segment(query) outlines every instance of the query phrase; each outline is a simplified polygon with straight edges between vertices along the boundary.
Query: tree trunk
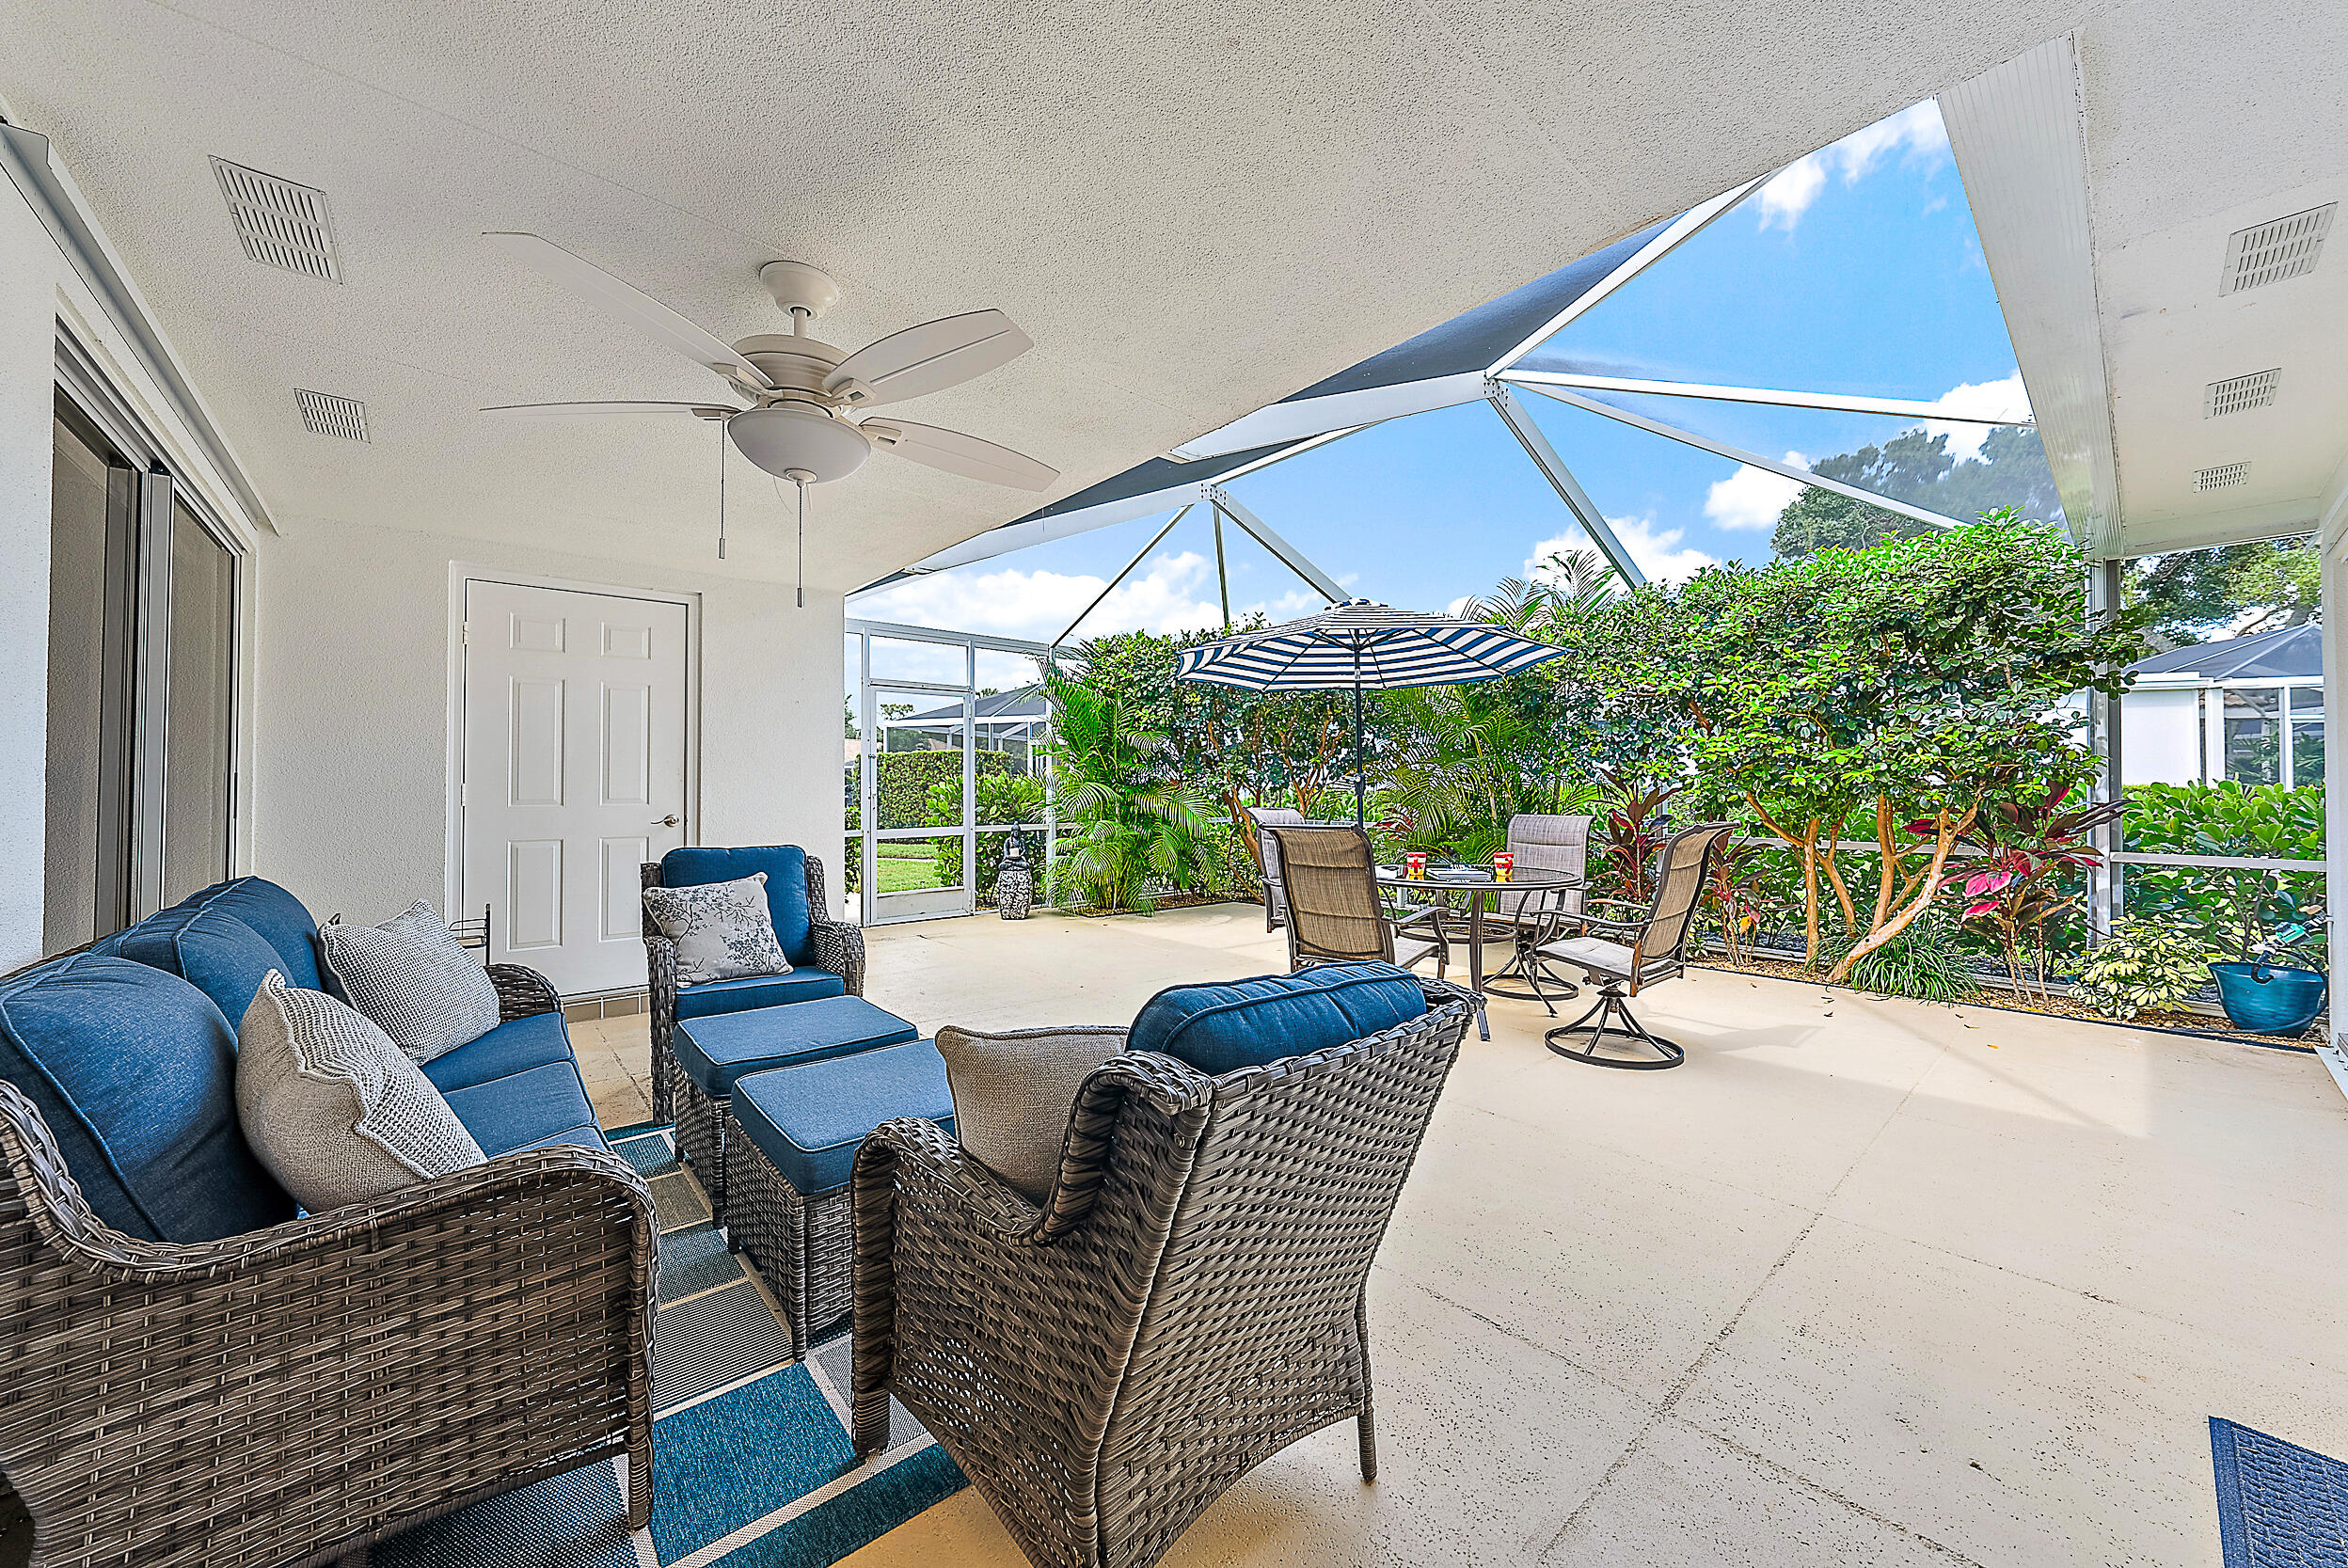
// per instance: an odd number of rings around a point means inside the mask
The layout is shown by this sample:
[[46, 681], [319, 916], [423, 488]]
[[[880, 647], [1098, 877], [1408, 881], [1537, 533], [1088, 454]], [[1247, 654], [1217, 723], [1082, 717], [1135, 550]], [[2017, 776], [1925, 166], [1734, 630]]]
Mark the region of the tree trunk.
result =
[[1845, 981], [1857, 962], [1867, 955], [1894, 939], [1928, 908], [1938, 892], [1944, 867], [1959, 836], [1973, 824], [1976, 810], [1969, 809], [1954, 823], [1944, 808], [1936, 815], [1936, 836], [1933, 862], [1919, 894], [1893, 918], [1855, 944], [1826, 978], [1830, 984]]

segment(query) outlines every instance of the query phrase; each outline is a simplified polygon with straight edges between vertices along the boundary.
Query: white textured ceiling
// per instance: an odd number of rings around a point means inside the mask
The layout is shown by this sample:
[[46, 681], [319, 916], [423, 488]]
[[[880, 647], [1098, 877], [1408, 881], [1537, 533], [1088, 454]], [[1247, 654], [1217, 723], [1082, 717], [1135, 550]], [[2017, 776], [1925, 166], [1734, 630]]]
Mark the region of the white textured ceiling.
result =
[[[850, 350], [902, 325], [989, 305], [1008, 309], [1040, 346], [1007, 370], [903, 407], [906, 417], [966, 429], [1055, 465], [1064, 495], [1245, 412], [2065, 30], [2082, 8], [2044, 0], [1921, 9], [1852, 0], [1756, 10], [1726, 0], [1649, 0], [1594, 8], [1517, 0], [1170, 0], [1158, 4], [720, 6], [667, 0], [603, 3], [0, 0], [0, 96], [12, 119], [52, 136], [272, 510], [290, 531], [352, 522], [536, 543], [618, 560], [707, 559], [715, 512], [715, 431], [631, 421], [512, 427], [475, 415], [481, 404], [569, 399], [709, 397], [717, 381], [487, 251], [483, 230], [533, 230], [638, 284], [728, 340], [782, 325], [754, 277], [766, 260], [794, 256], [832, 270], [847, 295], [818, 334]], [[1039, 499], [877, 457], [855, 478], [814, 491], [809, 580], [854, 586], [1032, 508]], [[346, 281], [325, 284], [248, 262], [237, 245], [206, 158], [215, 154], [327, 192]], [[738, 460], [733, 570], [785, 580], [792, 571], [779, 498]], [[363, 448], [304, 433], [292, 398], [297, 385], [366, 401], [375, 440]], [[2158, 166], [2113, 212], [2164, 222]], [[2260, 177], [2277, 192], [2310, 177], [2277, 168]]]

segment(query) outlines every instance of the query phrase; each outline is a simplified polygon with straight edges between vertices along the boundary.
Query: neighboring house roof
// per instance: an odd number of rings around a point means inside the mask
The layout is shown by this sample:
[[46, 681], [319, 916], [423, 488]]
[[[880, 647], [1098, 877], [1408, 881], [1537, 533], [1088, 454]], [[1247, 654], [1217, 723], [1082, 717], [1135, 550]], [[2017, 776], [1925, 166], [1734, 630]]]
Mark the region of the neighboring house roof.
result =
[[2191, 644], [2131, 664], [2128, 673], [2134, 676], [2161, 675], [2207, 682], [2321, 676], [2323, 672], [2321, 626], [2309, 623], [2266, 633]]
[[[1040, 685], [1034, 684], [976, 698], [975, 716], [979, 724], [1012, 725], [1039, 721], [1046, 717], [1046, 706]], [[948, 727], [960, 724], [963, 715], [962, 705], [959, 702], [894, 721], [891, 727]]]

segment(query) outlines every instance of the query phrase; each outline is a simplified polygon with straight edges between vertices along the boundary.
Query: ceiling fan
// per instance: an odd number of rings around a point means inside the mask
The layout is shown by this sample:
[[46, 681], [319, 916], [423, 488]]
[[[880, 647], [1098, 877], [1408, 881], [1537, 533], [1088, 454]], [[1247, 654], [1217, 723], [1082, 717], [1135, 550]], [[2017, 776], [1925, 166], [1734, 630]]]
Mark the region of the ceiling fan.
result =
[[520, 419], [647, 413], [721, 421], [734, 445], [759, 468], [801, 486], [835, 481], [855, 472], [876, 448], [948, 473], [1023, 489], [1042, 491], [1058, 479], [1056, 470], [1023, 454], [961, 432], [898, 420], [852, 419], [849, 416], [949, 388], [996, 369], [1034, 346], [1031, 340], [1000, 309], [984, 309], [913, 325], [849, 354], [806, 335], [807, 324], [837, 302], [840, 289], [827, 274], [806, 263], [776, 260], [760, 268], [759, 278], [793, 324], [790, 333], [749, 336], [731, 347], [642, 291], [537, 235], [494, 232], [484, 236], [497, 248], [720, 375], [748, 404], [653, 402], [581, 402], [499, 406], [482, 412]]

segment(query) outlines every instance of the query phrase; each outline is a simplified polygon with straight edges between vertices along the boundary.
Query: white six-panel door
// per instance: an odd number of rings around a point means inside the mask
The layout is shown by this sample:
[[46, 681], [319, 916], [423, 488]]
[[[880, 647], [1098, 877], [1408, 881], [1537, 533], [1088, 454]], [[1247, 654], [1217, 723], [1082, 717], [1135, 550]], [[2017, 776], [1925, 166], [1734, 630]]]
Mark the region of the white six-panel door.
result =
[[474, 579], [465, 585], [463, 765], [461, 788], [463, 917], [490, 913], [492, 961], [520, 963], [544, 973], [565, 996], [644, 985], [640, 866], [685, 841], [687, 614], [683, 604]]

